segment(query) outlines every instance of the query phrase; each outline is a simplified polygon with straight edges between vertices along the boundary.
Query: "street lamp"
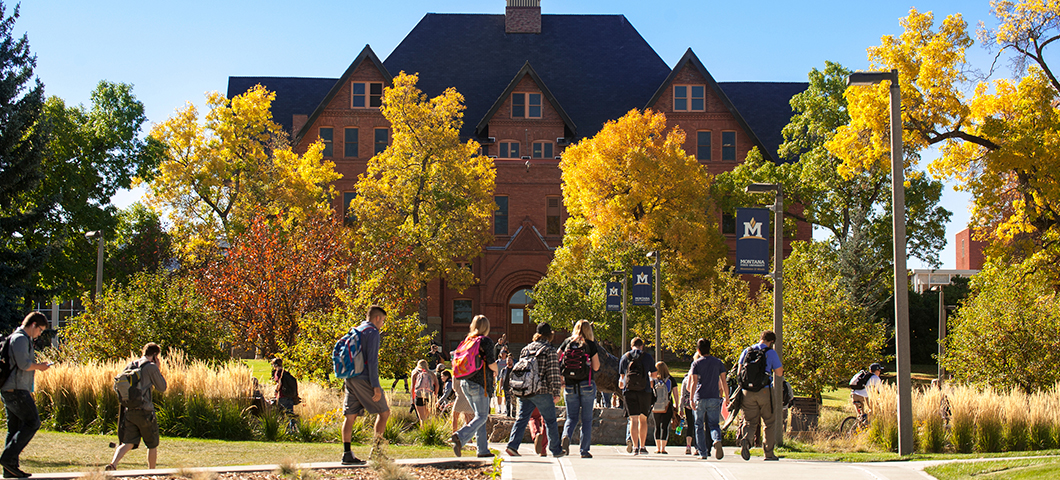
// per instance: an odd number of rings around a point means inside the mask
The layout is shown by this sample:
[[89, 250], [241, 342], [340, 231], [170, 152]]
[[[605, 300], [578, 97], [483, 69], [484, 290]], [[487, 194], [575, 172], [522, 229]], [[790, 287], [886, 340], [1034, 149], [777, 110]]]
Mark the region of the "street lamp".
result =
[[[776, 341], [773, 347], [779, 358], [782, 358], [783, 320], [783, 197], [781, 184], [776, 183], [752, 183], [745, 188], [746, 193], [760, 193], [775, 192], [774, 204], [769, 208], [774, 214], [774, 269], [770, 276], [774, 282], [773, 300], [774, 306], [773, 330], [776, 335]], [[773, 383], [773, 405], [776, 436], [776, 445], [783, 445], [783, 376], [775, 376]]]
[[104, 244], [104, 238], [101, 230], [97, 230], [84, 233], [86, 239], [98, 239], [97, 269], [96, 270], [96, 287], [91, 297], [92, 301], [95, 302], [97, 296], [101, 296], [103, 276]]
[[902, 127], [899, 76], [896, 68], [890, 71], [860, 72], [851, 74], [848, 78], [848, 86], [857, 85], [870, 85], [890, 80], [890, 106], [893, 234], [895, 315], [896, 319], [896, 355], [898, 386], [898, 452], [901, 456], [913, 453], [913, 427], [911, 401], [910, 354], [908, 303], [908, 275], [906, 267], [906, 240]]
[[661, 255], [657, 250], [646, 254], [646, 258], [654, 258], [654, 296], [655, 318], [655, 357], [656, 361], [661, 361], [660, 352], [660, 346], [661, 338], [660, 334], [661, 316], [661, 310], [660, 287], [661, 280], [660, 269]]
[[615, 271], [611, 274], [616, 277], [620, 277], [622, 282], [622, 292], [621, 315], [622, 319], [621, 336], [621, 342], [618, 353], [621, 353], [627, 346], [627, 310], [626, 306], [627, 290], [626, 292], [627, 282], [626, 271]]

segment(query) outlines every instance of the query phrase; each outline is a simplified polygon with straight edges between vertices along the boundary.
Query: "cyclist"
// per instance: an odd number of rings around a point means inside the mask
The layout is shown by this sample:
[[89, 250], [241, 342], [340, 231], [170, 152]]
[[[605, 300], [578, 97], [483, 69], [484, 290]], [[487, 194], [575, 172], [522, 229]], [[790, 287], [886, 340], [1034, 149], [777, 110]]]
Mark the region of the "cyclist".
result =
[[[865, 406], [867, 402], [868, 393], [867, 389], [875, 387], [883, 383], [880, 376], [885, 371], [880, 363], [873, 363], [869, 368], [869, 377], [862, 383], [858, 377], [863, 375], [864, 371], [858, 373], [852, 378], [850, 383], [852, 386], [851, 398], [860, 421], [866, 413]], [[853, 388], [856, 384], [860, 384], [860, 388]]]

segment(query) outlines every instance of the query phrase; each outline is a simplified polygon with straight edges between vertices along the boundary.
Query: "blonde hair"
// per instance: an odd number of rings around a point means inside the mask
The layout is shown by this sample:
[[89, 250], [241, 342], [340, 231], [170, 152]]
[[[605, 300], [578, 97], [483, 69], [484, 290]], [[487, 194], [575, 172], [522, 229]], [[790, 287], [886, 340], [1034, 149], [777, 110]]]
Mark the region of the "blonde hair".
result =
[[472, 320], [469, 327], [469, 332], [466, 338], [472, 338], [476, 336], [488, 336], [490, 329], [490, 323], [487, 317], [483, 315], [476, 315]]
[[663, 361], [659, 361], [656, 363], [657, 375], [660, 380], [670, 377], [669, 369]]
[[417, 367], [425, 371], [428, 369], [428, 362], [423, 359], [419, 359], [417, 363]]
[[594, 336], [591, 322], [585, 319], [581, 319], [575, 323], [572, 334], [573, 340], [571, 341], [577, 341], [581, 344], [585, 344], [585, 340], [594, 341]]

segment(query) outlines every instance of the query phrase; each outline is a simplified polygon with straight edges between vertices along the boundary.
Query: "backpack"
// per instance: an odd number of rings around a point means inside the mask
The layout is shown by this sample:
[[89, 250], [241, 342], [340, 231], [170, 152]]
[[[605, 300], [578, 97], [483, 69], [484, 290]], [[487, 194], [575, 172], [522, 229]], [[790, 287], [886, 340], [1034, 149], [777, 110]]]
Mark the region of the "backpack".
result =
[[355, 327], [337, 341], [333, 349], [333, 366], [336, 379], [346, 379], [362, 375], [366, 370], [365, 359], [362, 350], [362, 335], [363, 331], [359, 327]]
[[628, 360], [626, 389], [630, 391], [638, 391], [645, 390], [648, 386], [648, 378], [642, 361], [643, 355], [639, 350], [633, 350], [626, 354]]
[[284, 368], [280, 377], [279, 388], [279, 392], [282, 397], [289, 398], [298, 398], [298, 384], [296, 379]]
[[740, 364], [739, 377], [739, 384], [742, 389], [754, 392], [758, 391], [770, 384], [770, 377], [767, 372], [768, 371], [766, 352], [771, 349], [768, 347], [760, 349], [751, 347], [747, 349]]
[[427, 371], [421, 371], [418, 376], [414, 388], [416, 395], [422, 398], [429, 396], [434, 391], [430, 375]]
[[872, 377], [872, 373], [865, 370], [861, 370], [851, 378], [848, 387], [853, 390], [859, 390], [864, 389], [867, 384]]
[[524, 349], [520, 358], [509, 374], [508, 380], [510, 389], [515, 396], [521, 397], [532, 396], [544, 388], [543, 382], [538, 367], [537, 357], [541, 350], [535, 351], [529, 351]]
[[667, 390], [666, 380], [656, 380], [654, 390], [655, 400], [652, 409], [652, 413], [664, 413], [668, 410], [670, 402], [670, 397], [668, 389]]
[[3, 386], [11, 375], [15, 368], [15, 364], [11, 359], [11, 336], [9, 335], [0, 342], [0, 386]]
[[480, 335], [472, 339], [465, 339], [452, 354], [452, 366], [454, 378], [464, 378], [469, 377], [483, 368], [483, 363], [479, 357], [481, 356], [480, 348], [482, 340], [484, 337]]
[[567, 346], [560, 354], [561, 373], [564, 379], [568, 382], [581, 382], [591, 379], [591, 371], [590, 358], [585, 349], [586, 345], [583, 343], [580, 345], [570, 341]]
[[142, 386], [142, 364], [138, 361], [134, 361], [127, 366], [120, 374], [115, 377], [113, 387], [117, 394], [121, 405], [131, 410], [143, 409], [144, 392]]

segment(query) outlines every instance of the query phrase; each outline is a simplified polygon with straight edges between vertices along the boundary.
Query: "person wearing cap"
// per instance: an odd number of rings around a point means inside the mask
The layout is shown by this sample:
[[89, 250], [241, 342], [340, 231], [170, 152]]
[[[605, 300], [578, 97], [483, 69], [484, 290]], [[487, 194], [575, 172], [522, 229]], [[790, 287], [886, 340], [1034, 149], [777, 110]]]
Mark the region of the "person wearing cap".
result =
[[542, 385], [534, 395], [519, 397], [519, 409], [517, 419], [511, 431], [505, 453], [511, 456], [520, 456], [518, 450], [528, 424], [535, 408], [539, 410], [545, 424], [549, 445], [549, 451], [557, 458], [565, 455], [561, 447], [557, 420], [556, 405], [559, 401], [564, 384], [556, 350], [550, 343], [553, 337], [553, 331], [549, 323], [542, 323], [537, 326], [537, 333], [533, 336], [533, 341], [521, 350], [520, 358], [535, 356]]
[[861, 412], [864, 408], [857, 408], [859, 405], [863, 407], [867, 405], [868, 389], [871, 388], [875, 389], [882, 384], [882, 380], [879, 376], [885, 371], [880, 363], [874, 363], [869, 366], [869, 371], [872, 375], [863, 388], [854, 390], [851, 393], [851, 398], [857, 411]]

